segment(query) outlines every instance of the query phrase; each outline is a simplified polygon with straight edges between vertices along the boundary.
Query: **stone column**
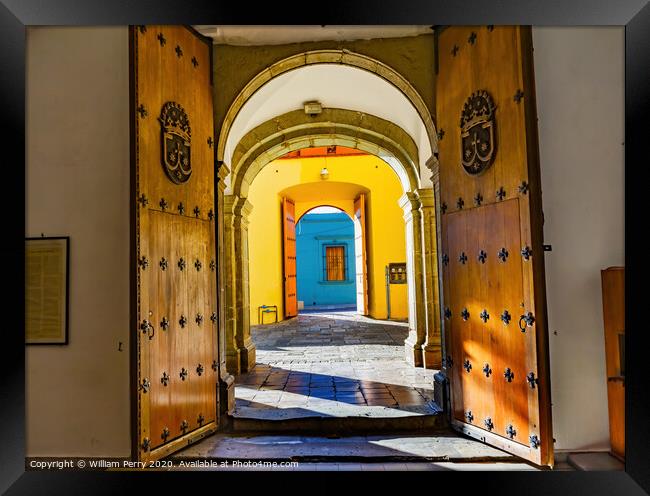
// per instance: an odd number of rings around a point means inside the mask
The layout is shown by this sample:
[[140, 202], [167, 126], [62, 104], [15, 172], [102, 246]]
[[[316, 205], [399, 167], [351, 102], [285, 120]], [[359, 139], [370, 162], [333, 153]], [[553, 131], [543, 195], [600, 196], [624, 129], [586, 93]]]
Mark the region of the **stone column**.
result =
[[[440, 187], [440, 166], [436, 152], [426, 164], [432, 173], [431, 180], [433, 184], [435, 209], [435, 221], [436, 247], [442, 247], [442, 232], [441, 228], [442, 222], [441, 196]], [[442, 275], [439, 271], [437, 280], [438, 286], [438, 322], [440, 323], [441, 343], [441, 354], [443, 358], [446, 354], [446, 337], [445, 320], [440, 309], [444, 308], [444, 291]], [[440, 250], [436, 249], [437, 268], [442, 268], [442, 255]]]
[[224, 262], [224, 276], [225, 294], [224, 301], [225, 309], [224, 313], [225, 349], [225, 355], [227, 368], [230, 373], [237, 375], [241, 372], [235, 337], [236, 319], [236, 287], [235, 283], [236, 277], [235, 255], [234, 240], [235, 236], [234, 229], [234, 206], [238, 197], [231, 195], [225, 195], [223, 199], [223, 206], [224, 240], [223, 244]]
[[406, 234], [406, 255], [408, 294], [408, 308], [409, 334], [405, 341], [405, 354], [407, 362], [418, 367], [423, 365], [423, 352], [422, 347], [426, 338], [426, 302], [424, 284], [424, 264], [422, 218], [418, 196], [416, 192], [407, 192], [399, 199], [399, 204], [404, 211]]
[[216, 216], [217, 264], [217, 287], [218, 309], [218, 340], [219, 372], [219, 410], [221, 414], [233, 413], [235, 405], [235, 397], [234, 378], [228, 371], [226, 352], [226, 333], [225, 329], [226, 315], [226, 293], [225, 276], [226, 275], [224, 233], [224, 201], [225, 179], [229, 173], [229, 168], [222, 162], [217, 168], [216, 209]]
[[426, 338], [423, 347], [423, 363], [425, 368], [432, 369], [440, 369], [442, 356], [441, 346], [440, 316], [437, 247], [435, 200], [433, 189], [419, 189], [418, 194], [422, 207], [423, 227], [424, 264], [425, 274], [426, 310]]
[[250, 334], [250, 305], [249, 272], [248, 230], [249, 216], [252, 211], [252, 204], [245, 198], [238, 198], [234, 205], [233, 212], [234, 254], [235, 276], [235, 302], [236, 306], [235, 319], [235, 342], [238, 355], [240, 373], [249, 372], [256, 364], [256, 350]]
[[[432, 172], [431, 180], [433, 184], [435, 206], [436, 236], [436, 245], [442, 247], [442, 232], [441, 227], [442, 219], [440, 185], [440, 165], [436, 153], [427, 161], [426, 165]], [[434, 379], [434, 398], [437, 404], [443, 408], [450, 417], [451, 411], [449, 388], [449, 383], [446, 371], [449, 365], [445, 359], [441, 359], [442, 370], [435, 374]], [[441, 333], [441, 354], [443, 357], [447, 356], [448, 350], [447, 330], [445, 327], [445, 320], [439, 313], [439, 318]], [[438, 308], [444, 308], [444, 290], [442, 276], [439, 272], [438, 283], [438, 300], [439, 304]], [[437, 267], [442, 268], [441, 251], [437, 249]]]

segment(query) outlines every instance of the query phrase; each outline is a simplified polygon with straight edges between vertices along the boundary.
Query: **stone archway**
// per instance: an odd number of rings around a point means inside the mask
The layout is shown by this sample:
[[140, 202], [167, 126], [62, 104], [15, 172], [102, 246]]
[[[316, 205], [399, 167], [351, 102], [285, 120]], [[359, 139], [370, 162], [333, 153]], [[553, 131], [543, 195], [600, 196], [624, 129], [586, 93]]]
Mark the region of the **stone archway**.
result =
[[[325, 109], [317, 116], [308, 116], [301, 110], [288, 112], [258, 126], [242, 137], [234, 151], [229, 194], [224, 196], [224, 242], [226, 295], [226, 354], [229, 372], [239, 373], [248, 371], [255, 364], [255, 348], [250, 335], [249, 307], [248, 242], [248, 217], [253, 207], [248, 200], [248, 188], [261, 169], [275, 159], [291, 151], [314, 146], [340, 145], [365, 151], [384, 160], [397, 174], [404, 192], [400, 200], [406, 226], [409, 334], [405, 342], [405, 355], [408, 362], [417, 366], [440, 368], [441, 352], [438, 295], [437, 258], [435, 242], [435, 214], [432, 189], [421, 189], [417, 163], [418, 149], [409, 135], [393, 123], [369, 114], [343, 109]], [[225, 177], [227, 169], [222, 165], [225, 170], [220, 176]]]
[[391, 67], [374, 58], [347, 50], [333, 50], [329, 49], [305, 52], [288, 57], [273, 64], [255, 76], [239, 93], [230, 106], [221, 126], [217, 149], [217, 160], [221, 162], [229, 160], [225, 157], [226, 143], [235, 119], [251, 97], [266, 84], [273, 79], [286, 73], [304, 67], [319, 64], [335, 64], [357, 68], [374, 74], [399, 90], [416, 110], [426, 131], [432, 155], [437, 151], [437, 135], [431, 115], [423, 99], [407, 79]]

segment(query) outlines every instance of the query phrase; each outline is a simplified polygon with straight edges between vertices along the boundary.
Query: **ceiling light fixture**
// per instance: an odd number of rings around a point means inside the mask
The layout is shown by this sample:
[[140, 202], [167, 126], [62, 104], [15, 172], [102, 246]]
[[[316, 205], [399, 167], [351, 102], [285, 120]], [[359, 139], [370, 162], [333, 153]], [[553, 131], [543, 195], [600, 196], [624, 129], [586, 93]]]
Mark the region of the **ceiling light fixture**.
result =
[[307, 115], [314, 116], [320, 114], [322, 111], [322, 106], [320, 102], [316, 101], [311, 101], [309, 102], [305, 102], [304, 105], [304, 110]]

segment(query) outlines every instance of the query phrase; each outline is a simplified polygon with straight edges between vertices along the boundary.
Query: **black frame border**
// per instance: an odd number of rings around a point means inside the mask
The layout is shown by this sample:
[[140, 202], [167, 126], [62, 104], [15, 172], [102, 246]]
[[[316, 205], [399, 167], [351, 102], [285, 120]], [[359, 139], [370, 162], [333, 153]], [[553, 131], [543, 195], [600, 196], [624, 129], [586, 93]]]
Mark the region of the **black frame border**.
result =
[[[463, 485], [507, 493], [524, 491], [528, 494], [640, 494], [650, 490], [650, 422], [650, 390], [645, 379], [646, 337], [638, 323], [643, 322], [643, 291], [637, 290], [643, 261], [638, 255], [644, 223], [642, 205], [647, 189], [635, 172], [646, 165], [650, 100], [650, 9], [647, 0], [575, 0], [570, 4], [560, 0], [503, 0], [499, 2], [468, 0], [452, 2], [417, 0], [408, 3], [386, 0], [371, 5], [367, 2], [355, 4], [334, 0], [326, 10], [315, 4], [313, 14], [303, 5], [285, 9], [274, 3], [247, 5], [237, 2], [218, 4], [211, 0], [159, 0], [156, 4], [146, 0], [117, 0], [109, 4], [100, 0], [0, 0], [0, 69], [1, 104], [0, 135], [7, 146], [3, 155], [5, 185], [5, 206], [4, 243], [0, 244], [0, 260], [4, 261], [5, 340], [5, 369], [0, 390], [0, 490], [13, 494], [41, 492], [45, 486], [50, 494], [77, 492], [92, 487], [95, 494], [109, 494], [138, 487], [151, 489], [152, 476], [142, 474], [95, 472], [25, 472], [25, 380], [24, 333], [15, 330], [24, 328], [24, 260], [25, 216], [19, 207], [25, 205], [25, 29], [27, 25], [115, 25], [161, 23], [175, 24], [290, 25], [416, 24], [441, 25], [466, 24], [599, 25], [625, 25], [625, 201], [626, 329], [627, 366], [626, 387], [626, 472], [558, 472], [526, 473], [517, 472], [463, 473]], [[187, 474], [174, 471], [163, 480], [168, 491], [175, 482], [187, 489]], [[443, 473], [427, 478], [432, 490], [441, 489]], [[192, 482], [204, 481], [205, 473], [192, 472]], [[234, 473], [219, 475], [232, 483]], [[264, 473], [264, 479], [277, 477], [277, 473]], [[346, 479], [360, 474], [348, 473]], [[407, 475], [414, 482], [414, 473]]]

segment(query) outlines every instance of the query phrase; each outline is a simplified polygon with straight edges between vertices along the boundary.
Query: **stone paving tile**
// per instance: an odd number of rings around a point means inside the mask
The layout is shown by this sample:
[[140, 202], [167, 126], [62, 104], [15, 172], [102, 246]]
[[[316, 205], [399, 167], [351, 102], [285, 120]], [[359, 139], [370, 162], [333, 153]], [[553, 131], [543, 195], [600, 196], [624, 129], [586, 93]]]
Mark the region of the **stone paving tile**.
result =
[[[236, 378], [236, 412], [249, 411], [250, 407], [286, 409], [294, 408], [298, 405], [325, 407], [346, 416], [363, 415], [368, 417], [368, 406], [382, 407], [381, 416], [386, 416], [386, 407], [394, 408], [397, 416], [401, 407], [413, 413], [419, 407], [424, 414], [433, 398], [433, 375], [437, 371], [411, 367], [405, 360], [403, 343], [408, 333], [407, 323], [374, 320], [360, 316], [353, 312], [302, 314], [295, 318], [278, 323], [252, 327], [251, 331], [257, 350], [257, 363], [253, 370]], [[293, 394], [287, 395], [271, 394], [282, 391]]]

